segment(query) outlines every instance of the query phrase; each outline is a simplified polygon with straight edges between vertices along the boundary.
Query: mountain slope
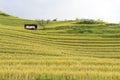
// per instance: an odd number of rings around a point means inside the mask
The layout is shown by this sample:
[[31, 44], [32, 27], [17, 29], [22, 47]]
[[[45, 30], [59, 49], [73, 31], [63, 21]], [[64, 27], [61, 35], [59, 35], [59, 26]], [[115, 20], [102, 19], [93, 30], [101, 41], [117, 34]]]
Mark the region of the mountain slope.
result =
[[30, 20], [25, 19], [27, 20], [23, 19], [21, 19], [17, 17], [10, 15], [0, 11], [0, 24], [4, 25], [13, 26], [23, 26], [23, 24], [28, 23], [34, 23], [34, 21]]
[[[21, 19], [11, 16], [4, 14], [4, 16], [1, 12], [0, 21], [0, 73], [0, 80], [107, 80], [120, 80], [120, 38], [118, 37], [113, 37], [115, 36], [119, 36], [120, 34], [119, 33], [111, 34], [90, 34], [86, 33], [82, 34], [78, 33], [79, 34], [73, 33], [68, 33], [64, 32], [68, 29], [72, 29], [67, 27], [76, 27], [76, 24], [73, 24], [74, 21], [66, 22], [53, 22], [46, 27], [49, 27], [45, 30], [43, 30], [39, 29], [35, 31], [29, 30], [25, 30], [23, 27], [24, 23], [34, 23], [34, 21], [27, 20]], [[77, 23], [77, 27], [85, 27], [78, 24]], [[60, 26], [64, 26], [61, 29]]]

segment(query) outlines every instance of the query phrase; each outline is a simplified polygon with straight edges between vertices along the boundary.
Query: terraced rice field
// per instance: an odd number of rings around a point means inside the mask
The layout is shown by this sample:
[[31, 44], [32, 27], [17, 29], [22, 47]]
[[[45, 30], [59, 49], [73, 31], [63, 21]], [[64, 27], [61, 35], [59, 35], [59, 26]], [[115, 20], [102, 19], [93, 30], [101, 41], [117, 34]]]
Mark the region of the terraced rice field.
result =
[[118, 35], [119, 37], [119, 34], [81, 34], [55, 33], [60, 30], [47, 30], [43, 31], [41, 30], [33, 31], [25, 30], [21, 27], [17, 27], [0, 25], [0, 80], [120, 80], [120, 38], [113, 38], [107, 37], [107, 38], [104, 36], [114, 36]]

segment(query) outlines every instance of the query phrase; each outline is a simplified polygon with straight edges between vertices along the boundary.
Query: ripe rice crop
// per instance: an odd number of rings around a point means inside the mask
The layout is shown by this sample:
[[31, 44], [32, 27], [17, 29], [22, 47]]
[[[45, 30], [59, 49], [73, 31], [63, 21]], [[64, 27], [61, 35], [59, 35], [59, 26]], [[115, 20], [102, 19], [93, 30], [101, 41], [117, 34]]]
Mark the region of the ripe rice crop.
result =
[[[120, 80], [120, 38], [106, 37], [102, 37], [105, 36], [114, 36], [115, 34], [78, 34], [61, 33], [61, 34], [56, 32], [60, 30], [57, 30], [57, 31], [53, 29], [44, 31], [40, 30], [34, 31], [25, 30], [21, 27], [6, 26], [0, 25], [0, 80]], [[50, 32], [55, 32], [53, 33]]]

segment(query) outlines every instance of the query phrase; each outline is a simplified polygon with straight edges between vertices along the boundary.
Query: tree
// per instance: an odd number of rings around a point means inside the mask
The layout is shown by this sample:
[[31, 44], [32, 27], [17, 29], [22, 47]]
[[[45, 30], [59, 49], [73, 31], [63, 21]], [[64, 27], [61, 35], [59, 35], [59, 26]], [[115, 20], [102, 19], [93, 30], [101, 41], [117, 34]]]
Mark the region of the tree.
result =
[[36, 20], [36, 22], [37, 22], [39, 26], [41, 26], [44, 31], [46, 29], [46, 25], [51, 21], [49, 20]]
[[56, 18], [54, 19], [53, 20], [53, 21], [57, 21], [57, 18]]

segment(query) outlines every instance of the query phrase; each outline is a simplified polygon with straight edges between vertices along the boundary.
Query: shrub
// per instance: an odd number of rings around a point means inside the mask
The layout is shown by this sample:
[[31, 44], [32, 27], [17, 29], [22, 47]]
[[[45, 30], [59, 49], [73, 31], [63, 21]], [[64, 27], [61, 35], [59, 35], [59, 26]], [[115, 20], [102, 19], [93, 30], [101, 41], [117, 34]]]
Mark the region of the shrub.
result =
[[101, 24], [106, 23], [101, 20], [99, 20], [87, 19], [78, 19], [80, 20], [76, 20], [78, 21], [77, 24]]

